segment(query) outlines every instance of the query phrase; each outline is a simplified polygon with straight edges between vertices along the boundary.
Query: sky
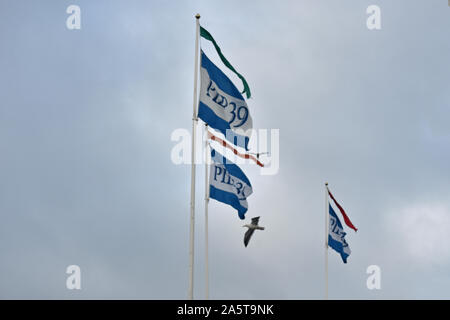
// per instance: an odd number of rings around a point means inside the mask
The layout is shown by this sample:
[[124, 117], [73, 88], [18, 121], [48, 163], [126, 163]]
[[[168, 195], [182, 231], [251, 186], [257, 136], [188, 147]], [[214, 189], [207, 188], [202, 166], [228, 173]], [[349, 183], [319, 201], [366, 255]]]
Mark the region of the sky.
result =
[[[323, 299], [325, 292], [325, 260], [324, 237], [325, 209], [324, 181], [359, 230], [345, 229], [352, 252], [345, 265], [337, 253], [329, 249], [329, 299], [450, 299], [450, 252], [447, 245], [450, 228], [450, 128], [447, 120], [450, 115], [450, 22], [448, 1], [365, 0], [339, 1], [140, 1], [136, 0], [0, 1], [0, 299], [184, 299], [188, 298], [190, 165], [173, 163], [171, 153], [176, 144], [170, 137], [176, 129], [191, 130], [195, 39], [195, 13], [201, 13], [200, 24], [211, 32], [232, 64], [246, 78], [253, 93], [248, 102], [255, 129], [279, 129], [279, 169], [275, 175], [262, 175], [256, 166], [242, 165], [253, 187], [245, 222], [239, 219], [233, 208], [211, 199], [209, 206], [210, 299]], [[197, 165], [194, 298], [204, 299], [204, 165]], [[265, 231], [256, 231], [247, 249], [243, 246], [244, 223], [258, 215]], [[81, 30], [68, 30], [66, 7], [77, 4], [81, 9]], [[366, 25], [368, 5], [378, 5], [381, 10], [381, 30], [369, 30]], [[67, 266], [78, 265], [81, 270], [81, 290], [67, 290]], [[366, 269], [373, 264], [381, 268], [381, 289], [368, 290]], [[202, 40], [201, 45], [210, 58], [241, 88], [240, 79], [225, 69], [209, 42]]]

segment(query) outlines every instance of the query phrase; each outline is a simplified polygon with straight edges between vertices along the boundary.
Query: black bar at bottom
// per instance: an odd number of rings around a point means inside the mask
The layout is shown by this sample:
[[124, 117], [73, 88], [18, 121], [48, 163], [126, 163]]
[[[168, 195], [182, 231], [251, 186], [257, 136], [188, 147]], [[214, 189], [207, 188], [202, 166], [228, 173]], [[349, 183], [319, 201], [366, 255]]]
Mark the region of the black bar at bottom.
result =
[[330, 317], [342, 319], [362, 318], [368, 316], [382, 319], [393, 316], [396, 312], [403, 318], [409, 314], [417, 316], [417, 311], [438, 314], [441, 308], [444, 313], [450, 306], [450, 301], [416, 300], [330, 300], [326, 301], [312, 300], [199, 300], [190, 301], [186, 300], [41, 300], [16, 301], [8, 300], [0, 301], [2, 313], [12, 312], [12, 315], [17, 316], [25, 312], [35, 317], [39, 315], [50, 316], [56, 316], [60, 319], [72, 318], [83, 319], [95, 317], [103, 318], [110, 316], [128, 319], [241, 319], [249, 320], [254, 319], [312, 319], [326, 317]]

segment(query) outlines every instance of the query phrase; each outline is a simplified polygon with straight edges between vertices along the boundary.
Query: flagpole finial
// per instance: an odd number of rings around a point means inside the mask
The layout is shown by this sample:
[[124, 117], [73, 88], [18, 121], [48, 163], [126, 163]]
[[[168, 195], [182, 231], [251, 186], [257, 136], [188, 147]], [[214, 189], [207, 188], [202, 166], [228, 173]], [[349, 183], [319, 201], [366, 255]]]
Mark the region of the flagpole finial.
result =
[[200, 19], [200, 17], [201, 17], [199, 13], [198, 12], [195, 16], [196, 19]]
[[325, 186], [328, 186], [328, 182], [325, 182]]

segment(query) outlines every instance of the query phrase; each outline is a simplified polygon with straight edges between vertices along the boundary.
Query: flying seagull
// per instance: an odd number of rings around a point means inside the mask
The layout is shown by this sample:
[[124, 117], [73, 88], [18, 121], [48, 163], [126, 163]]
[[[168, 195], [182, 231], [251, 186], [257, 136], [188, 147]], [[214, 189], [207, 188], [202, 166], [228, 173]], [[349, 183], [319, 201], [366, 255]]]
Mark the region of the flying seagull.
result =
[[244, 244], [246, 248], [249, 242], [249, 241], [253, 234], [255, 229], [262, 230], [266, 229], [265, 228], [260, 226], [258, 226], [259, 218], [261, 217], [256, 217], [252, 218], [251, 224], [247, 224], [242, 227], [247, 227], [248, 229], [245, 234], [244, 237]]

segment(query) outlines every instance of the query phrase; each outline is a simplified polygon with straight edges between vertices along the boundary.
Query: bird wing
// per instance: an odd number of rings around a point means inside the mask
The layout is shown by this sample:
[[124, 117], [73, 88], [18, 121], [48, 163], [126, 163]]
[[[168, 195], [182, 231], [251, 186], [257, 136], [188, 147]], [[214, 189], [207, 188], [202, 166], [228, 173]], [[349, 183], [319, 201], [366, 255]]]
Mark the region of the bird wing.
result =
[[252, 220], [251, 224], [256, 225], [258, 225], [259, 219], [260, 217], [259, 216], [257, 217], [252, 218]]
[[246, 248], [248, 244], [250, 239], [251, 238], [253, 234], [255, 229], [251, 228], [249, 228], [246, 232], [244, 236], [244, 244]]

